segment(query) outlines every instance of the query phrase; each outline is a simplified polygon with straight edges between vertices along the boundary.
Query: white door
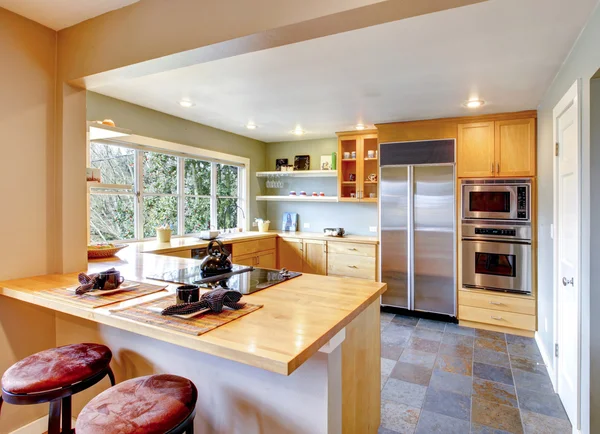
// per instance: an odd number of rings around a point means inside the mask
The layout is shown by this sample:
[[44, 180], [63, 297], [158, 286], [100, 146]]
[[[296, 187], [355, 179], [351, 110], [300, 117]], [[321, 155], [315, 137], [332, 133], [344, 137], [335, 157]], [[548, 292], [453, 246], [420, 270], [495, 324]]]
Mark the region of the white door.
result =
[[557, 381], [557, 390], [573, 426], [579, 426], [580, 308], [580, 210], [580, 132], [578, 87], [576, 82], [554, 109], [554, 122], [555, 140], [558, 147], [558, 155], [555, 159], [555, 222], [556, 226], [555, 249], [555, 263], [556, 341], [558, 345], [558, 356], [555, 361]]

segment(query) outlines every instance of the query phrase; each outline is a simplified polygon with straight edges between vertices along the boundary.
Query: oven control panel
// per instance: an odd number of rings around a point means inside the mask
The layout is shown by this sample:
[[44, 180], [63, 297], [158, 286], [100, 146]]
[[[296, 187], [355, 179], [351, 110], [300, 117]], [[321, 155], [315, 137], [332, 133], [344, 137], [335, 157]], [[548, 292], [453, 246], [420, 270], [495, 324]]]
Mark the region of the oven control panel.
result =
[[518, 186], [517, 189], [517, 219], [528, 219], [527, 210], [528, 206], [527, 201], [527, 187]]
[[515, 237], [517, 234], [515, 229], [510, 229], [490, 228], [475, 228], [475, 234], [478, 235], [483, 235], [506, 236], [510, 236]]

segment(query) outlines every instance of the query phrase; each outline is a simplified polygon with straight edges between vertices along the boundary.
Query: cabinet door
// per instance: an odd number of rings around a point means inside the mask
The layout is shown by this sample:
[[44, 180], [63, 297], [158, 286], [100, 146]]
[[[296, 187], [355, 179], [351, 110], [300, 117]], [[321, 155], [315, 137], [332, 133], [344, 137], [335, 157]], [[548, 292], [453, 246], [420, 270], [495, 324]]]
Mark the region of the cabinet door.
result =
[[270, 250], [272, 251], [267, 251], [259, 252], [256, 257], [256, 266], [260, 268], [275, 269], [277, 268], [276, 263], [276, 255], [275, 250]]
[[304, 240], [303, 247], [303, 272], [312, 274], [325, 275], [327, 274], [327, 245], [326, 241], [314, 240]]
[[457, 145], [457, 177], [493, 177], [495, 174], [494, 122], [479, 122], [481, 123], [461, 124], [458, 125]]
[[[360, 200], [364, 202], [377, 202], [378, 192], [378, 182], [377, 178], [379, 170], [378, 157], [369, 157], [369, 150], [374, 154], [378, 149], [378, 138], [377, 134], [368, 134], [363, 136], [361, 140], [359, 169], [358, 172], [360, 176], [358, 188], [360, 192]], [[375, 180], [367, 180], [371, 175], [375, 175]]]
[[[358, 157], [360, 144], [360, 136], [344, 136], [338, 138], [338, 196], [340, 201], [348, 201], [353, 202], [358, 201], [357, 194]], [[348, 154], [348, 158], [344, 158], [344, 154]], [[354, 152], [355, 158], [351, 157]]]
[[285, 268], [291, 271], [302, 272], [303, 264], [303, 241], [300, 239], [287, 239], [279, 238], [277, 241], [277, 268]]
[[495, 128], [496, 176], [509, 177], [524, 177], [535, 176], [536, 172], [536, 144], [535, 119], [534, 118], [523, 119], [500, 121], [495, 122]]

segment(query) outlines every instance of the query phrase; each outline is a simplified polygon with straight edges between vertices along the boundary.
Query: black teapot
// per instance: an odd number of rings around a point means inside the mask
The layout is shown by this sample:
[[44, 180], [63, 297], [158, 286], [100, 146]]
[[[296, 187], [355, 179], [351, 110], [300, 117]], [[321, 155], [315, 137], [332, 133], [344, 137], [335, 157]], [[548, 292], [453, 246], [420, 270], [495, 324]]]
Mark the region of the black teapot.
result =
[[226, 273], [232, 271], [232, 261], [229, 259], [230, 253], [219, 240], [213, 240], [208, 244], [207, 251], [207, 255], [203, 260], [200, 266], [201, 270], [203, 276], [211, 276]]

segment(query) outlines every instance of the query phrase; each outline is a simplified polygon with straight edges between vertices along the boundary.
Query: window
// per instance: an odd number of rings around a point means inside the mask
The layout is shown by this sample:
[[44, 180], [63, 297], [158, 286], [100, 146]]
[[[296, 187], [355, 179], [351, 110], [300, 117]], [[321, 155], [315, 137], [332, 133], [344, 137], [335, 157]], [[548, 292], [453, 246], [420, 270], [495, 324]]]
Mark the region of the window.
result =
[[227, 229], [239, 227], [244, 223], [237, 212], [242, 208], [244, 187], [241, 183], [244, 178], [244, 166], [207, 161], [193, 157], [153, 151], [103, 142], [90, 142], [90, 166], [101, 169], [102, 183], [90, 191], [90, 242], [103, 242], [119, 240], [135, 240], [156, 237], [155, 227], [166, 224], [171, 227], [174, 235], [184, 235], [195, 234], [208, 228]]

